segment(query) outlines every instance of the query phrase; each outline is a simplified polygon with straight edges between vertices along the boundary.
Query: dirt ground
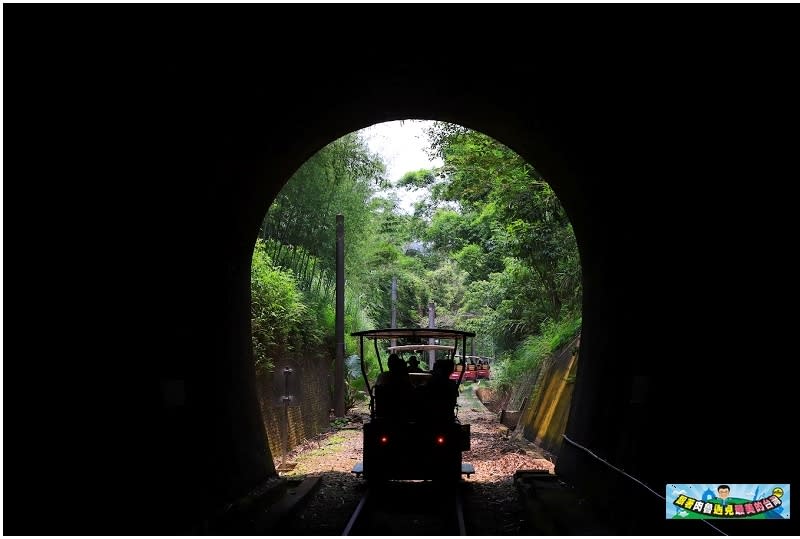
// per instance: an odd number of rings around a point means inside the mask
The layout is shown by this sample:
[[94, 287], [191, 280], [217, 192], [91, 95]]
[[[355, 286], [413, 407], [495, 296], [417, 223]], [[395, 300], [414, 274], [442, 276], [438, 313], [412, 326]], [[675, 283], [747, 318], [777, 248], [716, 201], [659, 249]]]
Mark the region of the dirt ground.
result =
[[[510, 438], [507, 429], [499, 424], [497, 415], [486, 409], [473, 393], [478, 384], [462, 384], [458, 415], [460, 422], [471, 424], [471, 450], [464, 453], [463, 460], [473, 464], [476, 472], [469, 479], [465, 478], [465, 515], [469, 535], [515, 535], [525, 530], [524, 517], [513, 482], [513, 473], [521, 469], [534, 469], [552, 471], [554, 466], [534, 444]], [[363, 480], [351, 473], [353, 466], [362, 459], [361, 425], [368, 420], [368, 410], [365, 404], [355, 408], [347, 415], [347, 422], [299, 446], [287, 455], [286, 461], [295, 467], [291, 470], [280, 474], [287, 478], [321, 476], [320, 485], [303, 510], [286, 522], [280, 531], [284, 535], [340, 535], [366, 487]], [[275, 461], [276, 467], [282, 463], [280, 458]]]

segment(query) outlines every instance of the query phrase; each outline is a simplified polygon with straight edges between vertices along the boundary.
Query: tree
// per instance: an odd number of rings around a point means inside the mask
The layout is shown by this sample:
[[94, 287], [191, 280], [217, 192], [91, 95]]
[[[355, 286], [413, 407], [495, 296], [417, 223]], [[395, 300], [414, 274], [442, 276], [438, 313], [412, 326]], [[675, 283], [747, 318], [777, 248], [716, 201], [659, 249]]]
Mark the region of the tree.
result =
[[[450, 124], [437, 123], [430, 129], [431, 151], [445, 161], [438, 175], [448, 180], [440, 193], [447, 200], [460, 202], [468, 214], [477, 215], [472, 221], [481, 223], [491, 231], [490, 239], [484, 235], [471, 238], [450, 223], [437, 223], [437, 237], [447, 234], [454, 234], [447, 239], [451, 250], [461, 250], [467, 243], [461, 243], [465, 238], [478, 245], [480, 240], [487, 246], [484, 250], [488, 253], [516, 257], [538, 274], [548, 317], [557, 319], [565, 302], [570, 308], [574, 307], [579, 270], [576, 241], [569, 221], [554, 192], [533, 167], [513, 151], [486, 135]], [[473, 248], [470, 254], [474, 257], [478, 253]]]

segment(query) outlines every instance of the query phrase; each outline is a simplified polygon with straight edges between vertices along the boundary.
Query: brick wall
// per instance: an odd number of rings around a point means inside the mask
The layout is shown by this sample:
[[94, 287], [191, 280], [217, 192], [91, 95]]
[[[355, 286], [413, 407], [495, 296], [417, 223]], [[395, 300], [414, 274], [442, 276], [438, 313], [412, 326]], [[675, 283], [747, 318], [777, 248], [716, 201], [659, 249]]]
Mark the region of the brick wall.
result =
[[303, 354], [296, 352], [277, 360], [274, 372], [258, 374], [257, 379], [260, 404], [270, 450], [274, 459], [278, 462], [283, 454], [283, 437], [286, 412], [281, 400], [284, 393], [284, 367], [290, 367], [293, 371], [290, 375], [290, 391], [295, 397], [288, 407], [288, 446], [289, 450], [329, 428], [329, 411], [332, 406], [331, 390], [332, 384], [332, 359], [324, 356]]

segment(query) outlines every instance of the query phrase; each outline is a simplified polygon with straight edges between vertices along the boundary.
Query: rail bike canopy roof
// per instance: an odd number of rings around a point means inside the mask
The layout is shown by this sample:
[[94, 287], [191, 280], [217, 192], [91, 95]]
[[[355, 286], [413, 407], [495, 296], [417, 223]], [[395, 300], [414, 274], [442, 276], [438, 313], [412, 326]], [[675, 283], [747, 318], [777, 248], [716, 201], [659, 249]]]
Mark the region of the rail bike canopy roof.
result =
[[419, 344], [414, 344], [410, 345], [405, 345], [391, 346], [386, 349], [390, 352], [421, 351], [428, 351], [432, 350], [437, 351], [441, 350], [452, 351], [455, 345], [441, 345]]
[[351, 333], [351, 336], [356, 336], [377, 339], [410, 338], [460, 339], [466, 337], [474, 337], [476, 333], [450, 329], [430, 328], [386, 328], [382, 329], [367, 330]]

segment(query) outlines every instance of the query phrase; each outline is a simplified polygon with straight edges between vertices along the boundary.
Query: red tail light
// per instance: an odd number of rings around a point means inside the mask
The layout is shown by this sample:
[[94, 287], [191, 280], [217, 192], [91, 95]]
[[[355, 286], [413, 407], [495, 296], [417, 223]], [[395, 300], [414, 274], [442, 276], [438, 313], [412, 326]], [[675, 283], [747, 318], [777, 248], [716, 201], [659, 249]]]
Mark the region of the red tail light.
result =
[[445, 437], [440, 435], [436, 437], [436, 444], [439, 445], [444, 445], [446, 441]]
[[389, 439], [388, 438], [386, 435], [383, 435], [379, 437], [379, 440], [380, 444], [384, 445], [388, 444]]

